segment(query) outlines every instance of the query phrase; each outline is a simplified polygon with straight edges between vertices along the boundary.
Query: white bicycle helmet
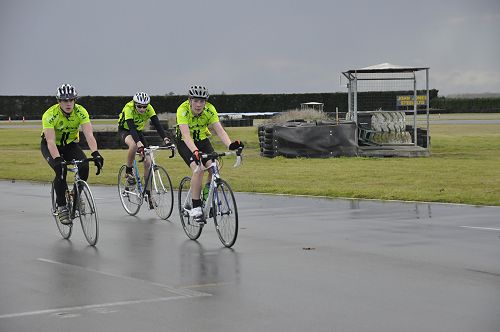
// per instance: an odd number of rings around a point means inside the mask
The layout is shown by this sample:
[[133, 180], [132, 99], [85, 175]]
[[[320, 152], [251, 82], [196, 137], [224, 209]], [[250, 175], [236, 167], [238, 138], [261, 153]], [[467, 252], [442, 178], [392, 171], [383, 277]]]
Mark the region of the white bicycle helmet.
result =
[[148, 105], [150, 102], [150, 98], [148, 94], [144, 92], [137, 92], [133, 97], [133, 101], [138, 104], [144, 105]]
[[63, 100], [76, 99], [77, 95], [78, 95], [76, 90], [75, 87], [69, 84], [62, 84], [57, 90], [56, 96], [57, 100]]
[[203, 86], [202, 86], [195, 85], [190, 87], [188, 92], [189, 96], [189, 97], [198, 98], [208, 99], [209, 98], [209, 94], [207, 88]]

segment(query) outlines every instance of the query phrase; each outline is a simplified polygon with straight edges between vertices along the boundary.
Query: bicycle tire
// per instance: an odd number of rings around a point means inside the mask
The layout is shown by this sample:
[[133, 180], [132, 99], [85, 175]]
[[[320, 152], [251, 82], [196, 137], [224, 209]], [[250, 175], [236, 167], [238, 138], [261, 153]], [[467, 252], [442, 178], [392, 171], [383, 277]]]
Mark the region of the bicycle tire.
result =
[[203, 228], [203, 224], [196, 222], [189, 216], [189, 212], [185, 209], [191, 209], [192, 200], [190, 188], [191, 184], [191, 178], [186, 176], [181, 181], [179, 185], [178, 194], [178, 200], [179, 214], [182, 226], [187, 236], [192, 240], [197, 240], [200, 236]]
[[155, 212], [161, 219], [165, 219], [169, 218], [172, 213], [174, 202], [174, 195], [171, 180], [166, 169], [159, 165], [155, 165], [151, 179], [150, 193], [154, 208]]
[[65, 225], [60, 222], [57, 215], [57, 209], [56, 196], [55, 191], [54, 184], [52, 181], [51, 191], [52, 209], [51, 211], [55, 221], [58, 229], [61, 235], [64, 239], [68, 239], [71, 237], [72, 233], [72, 224]]
[[233, 246], [236, 241], [238, 233], [238, 214], [236, 202], [233, 191], [229, 185], [225, 180], [220, 179], [214, 189], [213, 201], [212, 202], [214, 223], [220, 240], [224, 246], [229, 248]]
[[91, 246], [95, 246], [98, 240], [99, 236], [99, 221], [94, 198], [89, 186], [86, 182], [82, 180], [78, 180], [74, 187], [78, 189], [77, 201], [76, 205], [83, 233], [88, 242]]
[[133, 216], [137, 214], [142, 204], [142, 198], [139, 191], [137, 182], [132, 188], [127, 182], [126, 175], [126, 165], [122, 165], [119, 171], [118, 176], [117, 182], [118, 192], [122, 206], [129, 215]]

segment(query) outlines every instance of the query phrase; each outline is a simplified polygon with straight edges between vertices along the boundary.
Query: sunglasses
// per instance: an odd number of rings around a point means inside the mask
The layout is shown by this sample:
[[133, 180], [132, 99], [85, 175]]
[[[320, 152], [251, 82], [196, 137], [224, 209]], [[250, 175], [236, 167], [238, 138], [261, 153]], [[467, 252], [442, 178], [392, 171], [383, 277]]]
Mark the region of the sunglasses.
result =
[[62, 101], [69, 102], [73, 102], [77, 99], [60, 99], [57, 101], [62, 102]]
[[136, 104], [135, 106], [138, 108], [142, 109], [146, 109], [148, 105], [142, 105]]

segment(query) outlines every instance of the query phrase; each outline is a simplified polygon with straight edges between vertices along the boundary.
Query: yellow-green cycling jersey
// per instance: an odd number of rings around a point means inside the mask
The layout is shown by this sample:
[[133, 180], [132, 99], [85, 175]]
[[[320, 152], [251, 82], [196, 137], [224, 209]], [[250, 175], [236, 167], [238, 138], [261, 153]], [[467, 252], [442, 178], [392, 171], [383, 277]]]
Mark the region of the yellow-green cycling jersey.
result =
[[[55, 104], [45, 111], [42, 117], [42, 122], [43, 130], [49, 128], [54, 129], [55, 133], [56, 145], [63, 146], [70, 143], [79, 141], [79, 127], [83, 124], [90, 123], [89, 115], [86, 109], [82, 106], [76, 103], [73, 110], [67, 117], [58, 104]], [[42, 138], [43, 136], [43, 131], [42, 132]]]
[[154, 109], [150, 103], [143, 114], [137, 112], [134, 105], [134, 101], [129, 101], [124, 107], [119, 117], [118, 124], [119, 128], [123, 128], [127, 130], [130, 129], [126, 121], [132, 118], [138, 132], [143, 130], [148, 119], [149, 119], [156, 114]]
[[[218, 113], [213, 105], [207, 102], [203, 110], [199, 116], [194, 116], [192, 112], [188, 99], [178, 107], [176, 116], [177, 118], [177, 125], [183, 124], [187, 124], [189, 126], [190, 134], [194, 141], [200, 141], [207, 138], [211, 136], [208, 126], [219, 121]], [[181, 134], [177, 126], [177, 137], [181, 138]]]

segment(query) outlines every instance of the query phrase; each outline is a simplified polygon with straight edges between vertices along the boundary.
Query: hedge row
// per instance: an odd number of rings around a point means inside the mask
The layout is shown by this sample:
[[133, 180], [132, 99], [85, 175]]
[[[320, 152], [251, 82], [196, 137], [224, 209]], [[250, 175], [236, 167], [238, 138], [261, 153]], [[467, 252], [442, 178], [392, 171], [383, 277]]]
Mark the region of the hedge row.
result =
[[449, 111], [453, 111], [457, 113], [472, 112], [500, 112], [500, 98], [454, 98], [438, 97], [431, 100], [431, 106], [432, 108], [448, 110]]
[[[279, 112], [299, 108], [300, 104], [313, 101], [323, 103], [325, 112], [333, 113], [337, 110], [343, 113], [347, 112], [348, 100], [348, 93], [331, 93], [283, 94], [258, 94], [216, 95], [211, 96], [210, 100], [216, 107], [219, 113], [243, 113], [266, 112]], [[0, 121], [8, 118], [17, 119], [40, 119], [44, 111], [56, 102], [54, 96], [0, 96]], [[438, 97], [438, 90], [430, 90], [430, 107], [442, 113], [467, 112], [500, 112], [500, 98], [454, 98]], [[131, 96], [81, 96], [77, 102], [87, 108], [92, 118], [117, 118], [124, 105], [131, 100]], [[412, 94], [408, 91], [392, 91], [390, 92], [364, 92], [358, 94], [358, 109], [371, 109], [373, 105], [364, 105], [374, 100], [384, 109], [393, 109], [397, 95]], [[152, 96], [152, 104], [158, 113], [175, 112], [179, 104], [186, 100], [188, 96]]]

